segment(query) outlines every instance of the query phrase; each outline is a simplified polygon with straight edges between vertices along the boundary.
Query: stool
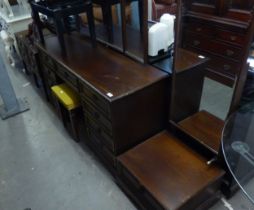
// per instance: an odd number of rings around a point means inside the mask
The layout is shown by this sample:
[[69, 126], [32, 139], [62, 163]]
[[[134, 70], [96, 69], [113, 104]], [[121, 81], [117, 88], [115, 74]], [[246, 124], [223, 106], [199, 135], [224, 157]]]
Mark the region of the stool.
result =
[[74, 139], [77, 143], [80, 139], [80, 126], [83, 125], [82, 120], [84, 121], [82, 118], [82, 108], [80, 105], [80, 100], [78, 94], [73, 90], [66, 84], [59, 84], [61, 85], [56, 85], [51, 87], [52, 92], [55, 99], [55, 104], [57, 108], [58, 113], [62, 119], [64, 126], [69, 132]]
[[86, 12], [87, 16], [90, 35], [92, 42], [93, 46], [96, 46], [96, 40], [94, 20], [93, 14], [92, 3], [90, 0], [77, 0], [69, 1], [68, 0], [66, 4], [55, 4], [49, 5], [44, 1], [36, 2], [33, 0], [29, 0], [30, 6], [31, 4], [32, 14], [33, 18], [37, 26], [38, 30], [39, 37], [42, 44], [44, 44], [44, 38], [43, 34], [42, 29], [43, 24], [42, 23], [39, 16], [39, 13], [43, 14], [53, 19], [57, 36], [62, 50], [62, 53], [65, 57], [66, 53], [66, 50], [64, 40], [64, 25], [63, 25], [70, 16], [76, 16], [76, 17], [81, 13], [82, 13]]

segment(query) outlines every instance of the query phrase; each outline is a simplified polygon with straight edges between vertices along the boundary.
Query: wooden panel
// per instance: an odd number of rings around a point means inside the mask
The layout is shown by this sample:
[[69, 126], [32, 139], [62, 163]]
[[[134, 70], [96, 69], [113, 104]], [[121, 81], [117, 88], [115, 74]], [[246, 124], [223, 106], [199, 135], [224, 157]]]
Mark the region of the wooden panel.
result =
[[224, 121], [223, 121], [209, 113], [205, 111], [201, 111], [180, 122], [179, 123], [180, 128], [185, 132], [194, 138], [203, 145], [212, 151], [216, 154], [218, 154], [220, 148], [222, 131], [224, 126]]
[[[164, 131], [118, 157], [121, 165], [129, 171], [129, 172], [152, 197], [155, 201], [161, 205], [163, 209], [178, 210], [196, 209], [196, 208], [201, 202], [199, 199], [203, 192], [216, 182], [217, 190], [218, 190], [218, 185], [217, 181], [221, 179], [225, 172], [215, 166], [208, 166], [205, 159], [201, 156], [193, 151], [179, 140], [167, 132]], [[202, 201], [209, 199], [209, 197], [204, 197]], [[199, 203], [195, 203], [196, 200], [199, 200]], [[192, 206], [194, 202], [196, 205]]]

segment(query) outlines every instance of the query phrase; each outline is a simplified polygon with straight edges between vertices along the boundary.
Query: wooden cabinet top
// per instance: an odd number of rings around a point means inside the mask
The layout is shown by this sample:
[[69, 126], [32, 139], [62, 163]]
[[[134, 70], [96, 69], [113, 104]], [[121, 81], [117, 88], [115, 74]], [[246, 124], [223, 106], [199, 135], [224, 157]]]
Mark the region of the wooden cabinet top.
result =
[[168, 76], [169, 75], [149, 65], [138, 63], [123, 55], [117, 52], [98, 44], [96, 49], [92, 47], [90, 41], [86, 41], [86, 39], [75, 35], [66, 35], [65, 40], [67, 51], [67, 57], [62, 56], [60, 47], [56, 36], [46, 37], [44, 45], [37, 44], [38, 47], [51, 57], [52, 57], [74, 74], [89, 85], [96, 89], [99, 93], [109, 100], [114, 100], [130, 94], [136, 91], [152, 84]]

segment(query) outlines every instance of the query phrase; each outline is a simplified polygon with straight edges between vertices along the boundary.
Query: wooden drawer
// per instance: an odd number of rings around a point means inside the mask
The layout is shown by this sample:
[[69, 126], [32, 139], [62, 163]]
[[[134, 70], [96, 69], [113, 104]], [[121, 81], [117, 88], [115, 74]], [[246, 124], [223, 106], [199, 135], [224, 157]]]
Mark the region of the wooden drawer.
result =
[[94, 120], [104, 127], [111, 136], [113, 135], [112, 132], [112, 125], [111, 121], [107, 118], [97, 109], [96, 108], [92, 103], [87, 100], [82, 99], [82, 104], [84, 108], [85, 113], [87, 113], [91, 116], [92, 116]]
[[111, 117], [110, 109], [110, 105], [109, 102], [98, 93], [87, 85], [83, 83], [82, 82], [80, 89], [81, 89], [81, 93], [82, 97], [86, 100], [88, 100], [104, 113], [107, 118], [110, 119]]
[[196, 33], [198, 33], [208, 36], [215, 37], [215, 30], [212, 28], [208, 26], [202, 25], [204, 24], [197, 23], [191, 22], [193, 23], [189, 23], [185, 25], [185, 29], [188, 31]]
[[195, 33], [198, 35], [203, 35], [219, 40], [223, 41], [228, 42], [231, 44], [236, 45], [240, 47], [245, 43], [246, 36], [243, 34], [233, 32], [225, 30], [224, 30], [207, 25], [195, 22], [192, 22], [185, 25], [185, 29], [190, 32]]
[[236, 33], [228, 31], [220, 30], [217, 31], [216, 39], [224, 41], [229, 42], [232, 44], [236, 45], [240, 45], [241, 46], [245, 44], [245, 39], [247, 38], [243, 35]]
[[54, 60], [48, 55], [42, 51], [40, 51], [40, 57], [42, 64], [47, 66], [53, 69], [54, 71], [56, 67], [55, 64]]
[[85, 113], [84, 115], [85, 115], [86, 126], [90, 129], [90, 131], [100, 139], [102, 143], [106, 146], [112, 151], [115, 151], [114, 144], [112, 137], [106, 132], [105, 133], [105, 129], [97, 123], [89, 113]]
[[86, 128], [86, 129], [89, 142], [88, 143], [98, 150], [101, 151], [102, 147], [101, 140], [100, 142], [99, 138], [97, 138], [94, 131], [89, 127]]
[[207, 68], [211, 69], [215, 71], [227, 74], [234, 76], [234, 75], [238, 75], [241, 69], [240, 70], [241, 66], [239, 63], [232, 61], [224, 59], [219, 58], [215, 58], [211, 57], [211, 58], [207, 63]]
[[57, 75], [62, 78], [65, 82], [77, 91], [78, 91], [78, 78], [74, 75], [68, 70], [59, 64], [58, 63], [56, 70], [57, 68]]
[[184, 36], [184, 44], [207, 52], [216, 55], [222, 56], [226, 58], [239, 61], [240, 60], [242, 56], [242, 52], [241, 49], [213, 40], [208, 39], [208, 38], [191, 33], [187, 32]]

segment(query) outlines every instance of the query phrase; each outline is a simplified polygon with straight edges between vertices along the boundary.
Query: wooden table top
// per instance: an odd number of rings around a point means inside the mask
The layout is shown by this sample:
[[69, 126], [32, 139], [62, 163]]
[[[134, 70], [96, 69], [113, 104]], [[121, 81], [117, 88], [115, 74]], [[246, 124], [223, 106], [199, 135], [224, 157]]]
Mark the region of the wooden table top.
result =
[[[82, 79], [96, 90], [103, 96], [109, 100], [112, 101], [127, 95], [131, 94], [164, 78], [168, 77], [169, 75], [149, 65], [139, 63], [113, 50], [98, 44], [96, 49], [92, 47], [90, 41], [76, 34], [65, 35], [65, 40], [67, 52], [67, 57], [62, 57], [61, 50], [56, 36], [46, 37], [45, 40], [45, 45], [37, 44], [39, 48], [55, 59], [78, 77]], [[112, 93], [112, 97], [107, 96], [108, 93]]]

